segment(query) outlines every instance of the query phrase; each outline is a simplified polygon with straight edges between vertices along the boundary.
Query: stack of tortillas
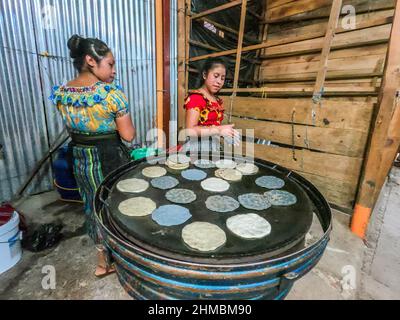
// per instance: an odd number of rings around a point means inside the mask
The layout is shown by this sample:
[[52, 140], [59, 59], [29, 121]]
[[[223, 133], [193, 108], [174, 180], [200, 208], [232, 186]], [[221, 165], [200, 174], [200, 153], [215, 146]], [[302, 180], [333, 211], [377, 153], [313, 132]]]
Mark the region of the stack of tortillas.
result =
[[206, 222], [195, 222], [185, 226], [182, 231], [182, 238], [185, 243], [190, 247], [197, 250], [205, 252], [213, 251], [225, 244], [226, 240], [226, 235], [224, 231], [219, 227], [217, 225]]
[[159, 166], [153, 166], [151, 167], [147, 167], [142, 170], [142, 174], [146, 177], [151, 178], [157, 178], [166, 175], [167, 172], [166, 169]]
[[228, 190], [230, 186], [228, 182], [222, 179], [218, 178], [209, 178], [207, 179], [202, 181], [201, 184], [202, 188], [207, 191], [216, 192], [224, 192]]
[[133, 193], [137, 193], [144, 192], [149, 187], [149, 183], [146, 180], [133, 178], [131, 179], [121, 180], [117, 185], [117, 189], [121, 192]]
[[257, 166], [251, 163], [241, 163], [235, 168], [239, 171], [244, 175], [253, 175], [257, 173], [258, 173], [259, 169]]
[[124, 215], [132, 217], [138, 217], [150, 215], [156, 208], [156, 206], [155, 202], [148, 198], [142, 197], [134, 197], [136, 198], [131, 198], [120, 203], [118, 207], [118, 210]]
[[215, 176], [218, 176], [216, 177], [221, 178], [228, 181], [240, 181], [242, 178], [242, 173], [239, 171], [235, 169], [219, 169], [215, 171]]
[[173, 154], [167, 159], [166, 164], [168, 167], [174, 170], [182, 170], [187, 169], [190, 165], [190, 158], [183, 154]]

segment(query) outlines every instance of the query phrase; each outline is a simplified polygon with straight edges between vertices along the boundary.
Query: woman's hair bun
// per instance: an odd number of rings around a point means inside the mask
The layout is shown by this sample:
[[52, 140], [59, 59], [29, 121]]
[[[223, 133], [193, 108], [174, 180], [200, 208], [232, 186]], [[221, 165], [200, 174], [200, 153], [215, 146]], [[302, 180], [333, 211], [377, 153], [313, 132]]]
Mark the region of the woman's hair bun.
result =
[[81, 45], [82, 43], [85, 39], [75, 34], [68, 40], [67, 45], [70, 50], [70, 54], [71, 58], [75, 58], [80, 56], [81, 54]]

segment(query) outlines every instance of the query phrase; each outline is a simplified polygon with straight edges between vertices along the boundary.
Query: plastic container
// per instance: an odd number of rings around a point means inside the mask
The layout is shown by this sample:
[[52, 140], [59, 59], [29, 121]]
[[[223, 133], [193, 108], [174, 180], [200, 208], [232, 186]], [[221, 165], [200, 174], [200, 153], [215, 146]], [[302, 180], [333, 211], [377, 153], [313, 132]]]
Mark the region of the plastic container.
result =
[[55, 177], [54, 184], [62, 200], [67, 201], [81, 201], [81, 197], [79, 191], [73, 172], [73, 166], [71, 154], [71, 150], [67, 144], [59, 149], [56, 160], [53, 163], [53, 168]]
[[22, 233], [19, 229], [19, 224], [20, 220], [17, 212], [14, 212], [11, 217], [9, 221], [2, 225], [0, 225], [0, 274], [8, 270], [18, 263], [21, 258], [22, 254], [21, 243], [22, 237]]

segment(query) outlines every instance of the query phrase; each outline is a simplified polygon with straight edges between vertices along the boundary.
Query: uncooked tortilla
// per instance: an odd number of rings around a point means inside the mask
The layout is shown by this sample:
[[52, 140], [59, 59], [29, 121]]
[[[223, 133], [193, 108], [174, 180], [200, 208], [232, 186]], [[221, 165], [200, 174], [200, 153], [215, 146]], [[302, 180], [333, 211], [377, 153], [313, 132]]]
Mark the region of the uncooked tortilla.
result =
[[251, 163], [241, 163], [235, 168], [239, 171], [244, 175], [253, 175], [258, 173], [259, 169], [257, 166]]
[[183, 154], [174, 154], [170, 156], [169, 156], [167, 160], [169, 162], [177, 164], [186, 164], [190, 163], [190, 157], [187, 156]]
[[157, 178], [151, 180], [151, 185], [155, 188], [157, 188], [163, 190], [171, 189], [175, 187], [179, 184], [179, 182], [176, 178], [169, 176], [165, 176]]
[[216, 167], [220, 168], [221, 169], [232, 169], [236, 168], [237, 164], [237, 163], [230, 159], [222, 159], [216, 162]]
[[184, 207], [176, 205], [165, 205], [156, 209], [152, 214], [152, 219], [157, 223], [162, 226], [171, 226], [180, 225], [184, 223], [192, 217], [188, 209]]
[[235, 210], [239, 208], [240, 205], [238, 201], [237, 202], [234, 198], [227, 196], [223, 196], [215, 195], [217, 196], [212, 196], [208, 197], [205, 203], [207, 208], [212, 211], [223, 213], [230, 212]]
[[227, 227], [231, 232], [240, 237], [246, 239], [259, 239], [265, 237], [271, 233], [271, 226], [267, 220], [258, 215], [253, 213], [247, 214], [239, 214], [228, 218], [226, 223]]
[[171, 189], [173, 190], [169, 190], [166, 194], [166, 198], [170, 201], [176, 203], [183, 204], [187, 204], [192, 202], [196, 200], [196, 195], [192, 190], [184, 189]]
[[216, 192], [224, 192], [228, 190], [230, 186], [228, 182], [222, 179], [218, 178], [209, 178], [207, 179], [202, 181], [201, 184], [202, 188], [207, 191]]
[[190, 167], [190, 163], [178, 163], [172, 162], [168, 160], [167, 159], [166, 164], [170, 169], [177, 170], [184, 170]]
[[193, 181], [199, 181], [203, 180], [207, 177], [207, 173], [201, 170], [195, 169], [188, 169], [190, 170], [186, 170], [181, 173], [182, 177], [188, 180]]
[[221, 178], [228, 181], [240, 181], [242, 178], [242, 173], [239, 171], [235, 169], [218, 169], [217, 171], [216, 169], [215, 175], [219, 178]]
[[285, 184], [284, 180], [281, 179], [274, 176], [260, 176], [262, 177], [257, 178], [255, 182], [258, 186], [269, 189], [278, 189], [282, 188]]
[[143, 192], [148, 189], [149, 185], [149, 184], [146, 180], [133, 178], [131, 179], [127, 179], [119, 181], [116, 187], [121, 192], [134, 193], [138, 193]]
[[166, 169], [159, 166], [154, 166], [150, 167], [147, 167], [142, 170], [142, 174], [146, 177], [151, 178], [156, 178], [161, 177], [167, 174], [167, 173]]
[[268, 200], [264, 195], [253, 193], [247, 193], [249, 194], [244, 194], [239, 196], [238, 199], [241, 205], [246, 208], [248, 209], [261, 211], [267, 209], [271, 207], [271, 205]]
[[119, 204], [118, 208], [120, 212], [124, 215], [132, 217], [138, 217], [150, 215], [156, 208], [156, 205], [154, 201], [148, 198], [142, 197], [135, 197], [124, 201]]
[[264, 193], [264, 194], [272, 205], [277, 206], [289, 206], [294, 204], [298, 201], [295, 195], [286, 191], [282, 190], [272, 190]]
[[185, 226], [182, 231], [182, 238], [185, 243], [190, 247], [199, 251], [206, 252], [213, 251], [220, 247], [226, 243], [226, 235], [224, 231], [219, 227], [217, 225], [206, 222], [195, 222]]

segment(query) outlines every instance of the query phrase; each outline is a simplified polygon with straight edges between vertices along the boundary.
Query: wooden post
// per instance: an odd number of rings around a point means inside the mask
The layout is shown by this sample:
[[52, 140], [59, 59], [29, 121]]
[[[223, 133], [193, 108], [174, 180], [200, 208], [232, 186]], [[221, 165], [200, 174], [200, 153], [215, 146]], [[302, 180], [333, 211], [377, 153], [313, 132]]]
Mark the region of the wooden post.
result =
[[243, 41], [243, 37], [245, 28], [245, 24], [247, 8], [247, 0], [243, 0], [242, 2], [241, 13], [239, 30], [238, 41], [236, 60], [235, 67], [234, 75], [233, 92], [231, 96], [230, 103], [229, 122], [231, 122], [233, 105], [233, 101], [236, 95], [236, 90], [238, 86], [239, 77], [241, 60], [242, 49]]
[[184, 128], [185, 122], [185, 112], [183, 108], [185, 95], [186, 95], [186, 73], [188, 73], [186, 66], [186, 45], [185, 40], [190, 40], [186, 38], [186, 0], [178, 0], [178, 37], [177, 41], [178, 61], [178, 132]]
[[[163, 89], [164, 91], [163, 84], [163, 10], [163, 5], [162, 1], [155, 1], [156, 31], [156, 83], [157, 105], [157, 129], [162, 130], [163, 128], [163, 104], [164, 100]], [[163, 149], [163, 138], [161, 134], [158, 134], [158, 147]]]
[[400, 132], [399, 121], [400, 113], [397, 101], [398, 97], [398, 91], [400, 87], [400, 45], [399, 41], [400, 37], [400, 0], [397, 0], [387, 55], [384, 75], [378, 101], [379, 111], [376, 119], [366, 160], [362, 175], [358, 194], [351, 225], [351, 231], [363, 239], [365, 237], [371, 213], [376, 201], [377, 195], [381, 189], [385, 179], [388, 174], [399, 145], [399, 138]]
[[320, 99], [322, 93], [326, 76], [328, 65], [329, 56], [333, 40], [335, 35], [335, 31], [338, 24], [342, 6], [342, 0], [334, 0], [332, 6], [329, 20], [321, 55], [320, 62], [320, 67], [317, 75], [316, 82], [314, 90], [314, 97], [319, 97]]
[[170, 80], [170, 67], [171, 63], [170, 58], [170, 22], [171, 24], [170, 15], [171, 17], [170, 10], [170, 0], [162, 0], [163, 30], [163, 111], [163, 131], [165, 135], [166, 140], [165, 141], [166, 145], [165, 148], [169, 148], [170, 144], [169, 138], [170, 132], [170, 111], [171, 107]]
[[222, 11], [233, 7], [238, 5], [243, 4], [244, 1], [240, 0], [236, 0], [231, 2], [230, 2], [211, 9], [205, 11], [200, 13], [194, 14], [193, 15], [191, 18], [192, 19], [197, 19], [208, 15]]

